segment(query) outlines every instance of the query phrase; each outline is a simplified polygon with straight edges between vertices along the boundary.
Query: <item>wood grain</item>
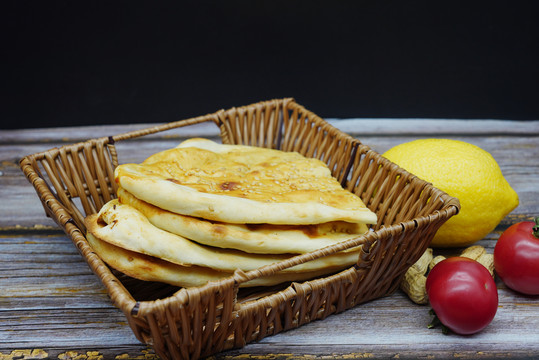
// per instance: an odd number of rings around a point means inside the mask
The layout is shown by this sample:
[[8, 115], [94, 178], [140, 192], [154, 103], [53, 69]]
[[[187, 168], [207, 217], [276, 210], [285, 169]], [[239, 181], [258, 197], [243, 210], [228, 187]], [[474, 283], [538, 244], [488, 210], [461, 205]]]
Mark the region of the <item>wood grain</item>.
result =
[[[44, 213], [40, 201], [18, 167], [18, 161], [22, 156], [91, 137], [108, 136], [149, 125], [119, 126], [0, 131], [0, 359], [36, 359], [43, 358], [66, 359], [156, 359], [151, 348], [137, 341], [126, 323], [123, 314], [112, 305], [103, 287], [90, 270], [71, 242]], [[240, 349], [216, 355], [214, 359], [281, 359], [307, 357], [316, 359], [339, 358], [510, 358], [536, 358], [539, 354], [539, 298], [520, 295], [508, 289], [497, 279], [500, 303], [495, 320], [482, 332], [472, 336], [442, 335], [440, 331], [425, 328], [429, 321], [428, 306], [415, 305], [401, 292], [362, 305], [345, 312], [263, 340]], [[499, 164], [505, 176], [520, 197], [520, 204], [495, 230], [479, 243], [491, 253], [501, 232], [513, 223], [539, 214], [539, 122], [436, 120], [371, 120], [348, 119], [331, 121], [334, 125], [346, 131], [381, 153], [397, 144], [419, 138], [442, 137], [464, 140], [491, 152]], [[139, 161], [153, 152], [172, 147], [183, 139], [193, 136], [217, 137], [216, 127], [207, 125], [192, 129], [177, 130], [173, 133], [119, 143], [118, 148], [121, 162]], [[436, 250], [449, 256], [458, 250]]]

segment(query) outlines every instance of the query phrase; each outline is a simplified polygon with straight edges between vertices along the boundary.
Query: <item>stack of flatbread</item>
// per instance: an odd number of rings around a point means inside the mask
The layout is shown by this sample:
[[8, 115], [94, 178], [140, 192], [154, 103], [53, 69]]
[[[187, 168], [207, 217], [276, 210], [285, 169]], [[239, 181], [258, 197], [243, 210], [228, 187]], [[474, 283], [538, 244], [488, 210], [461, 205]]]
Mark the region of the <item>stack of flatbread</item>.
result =
[[[196, 286], [231, 275], [237, 269], [248, 271], [361, 235], [368, 230], [367, 225], [376, 223], [376, 217], [357, 196], [343, 189], [323, 162], [303, 156], [297, 153], [239, 145], [222, 145], [209, 140], [196, 138], [185, 141], [175, 148], [154, 154], [140, 164], [122, 164], [115, 169], [115, 180], [118, 185], [118, 198], [107, 203], [99, 212], [86, 218], [87, 238], [96, 253], [112, 267], [130, 276], [143, 280], [158, 281], [184, 287]], [[357, 260], [357, 249], [352, 249], [307, 262], [284, 270], [277, 274], [249, 281], [244, 286], [270, 285], [288, 281], [303, 280], [336, 271], [354, 264]]]

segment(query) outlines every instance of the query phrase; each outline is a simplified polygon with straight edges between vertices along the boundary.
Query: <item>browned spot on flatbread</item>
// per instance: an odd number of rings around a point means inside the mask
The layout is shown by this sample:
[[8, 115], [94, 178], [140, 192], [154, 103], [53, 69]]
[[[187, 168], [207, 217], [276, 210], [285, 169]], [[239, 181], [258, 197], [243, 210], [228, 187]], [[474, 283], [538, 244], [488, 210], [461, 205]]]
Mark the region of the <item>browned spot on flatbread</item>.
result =
[[143, 271], [145, 271], [149, 273], [153, 272], [154, 270], [155, 269], [149, 266], [141, 266], [139, 269]]
[[228, 181], [221, 183], [219, 187], [221, 188], [220, 189], [227, 191], [233, 191], [238, 189], [239, 187], [240, 189], [240, 184], [236, 182], [231, 181]]
[[318, 236], [318, 231], [316, 226], [314, 225], [308, 225], [304, 226], [298, 226], [299, 229], [309, 237], [312, 238], [314, 238]]
[[[279, 225], [280, 230], [297, 230], [302, 232], [310, 238], [315, 238], [320, 236], [317, 225]], [[264, 230], [269, 231], [276, 227], [268, 224], [244, 224], [250, 231], [262, 231]]]
[[228, 231], [226, 227], [222, 225], [218, 224], [214, 224], [211, 228], [213, 233], [218, 236], [224, 236], [226, 235]]
[[99, 216], [98, 218], [97, 216], [97, 220], [96, 222], [98, 225], [103, 227], [108, 225], [103, 219], [103, 218]]

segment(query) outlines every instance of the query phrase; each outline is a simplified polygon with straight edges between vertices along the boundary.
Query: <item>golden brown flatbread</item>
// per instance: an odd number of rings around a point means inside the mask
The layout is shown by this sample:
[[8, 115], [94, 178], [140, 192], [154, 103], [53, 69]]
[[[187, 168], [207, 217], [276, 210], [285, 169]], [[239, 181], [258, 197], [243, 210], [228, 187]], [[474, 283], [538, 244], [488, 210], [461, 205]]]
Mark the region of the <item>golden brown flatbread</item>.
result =
[[[245, 271], [251, 270], [289, 258], [292, 255], [272, 255], [252, 254], [235, 250], [223, 249], [201, 245], [180, 236], [158, 228], [151, 224], [145, 216], [133, 207], [121, 203], [116, 199], [105, 204], [98, 214], [89, 215], [84, 221], [89, 233], [102, 240], [128, 250], [152, 256], [180, 265], [188, 266], [193, 265], [231, 272], [239, 268]], [[308, 272], [329, 269], [344, 268], [358, 262], [358, 248], [349, 250], [317, 259], [283, 270], [283, 272]]]
[[251, 224], [306, 225], [340, 221], [373, 224], [377, 221], [376, 215], [366, 207], [359, 197], [342, 188], [336, 179], [332, 177], [329, 168], [320, 160], [305, 157], [297, 153], [240, 145], [224, 145], [203, 139], [192, 139], [184, 142], [176, 148], [164, 151], [151, 156], [141, 164], [122, 164], [115, 169], [115, 179], [119, 185], [137, 198], [165, 210], [180, 214], [228, 223]]
[[250, 253], [269, 254], [281, 254], [304, 253], [312, 251], [364, 234], [368, 229], [365, 224], [359, 223], [336, 222], [308, 225], [239, 224], [231, 224], [207, 220], [179, 214], [161, 209], [137, 198], [122, 188], [118, 189], [118, 198], [121, 203], [132, 206], [139, 211], [155, 226], [159, 228], [205, 245], [223, 248], [236, 249]]
[[[232, 275], [230, 272], [223, 272], [207, 268], [196, 266], [183, 266], [171, 263], [161, 259], [124, 249], [97, 238], [90, 233], [86, 237], [90, 245], [98, 256], [106, 263], [113, 268], [127, 275], [140, 280], [161, 282], [180, 287], [189, 287], [200, 286], [210, 281], [214, 281], [222, 279]], [[279, 284], [284, 282], [305, 280], [328, 274], [336, 270], [331, 269], [318, 271], [299, 273], [281, 273], [269, 276], [257, 278], [239, 285], [241, 287], [268, 286]]]

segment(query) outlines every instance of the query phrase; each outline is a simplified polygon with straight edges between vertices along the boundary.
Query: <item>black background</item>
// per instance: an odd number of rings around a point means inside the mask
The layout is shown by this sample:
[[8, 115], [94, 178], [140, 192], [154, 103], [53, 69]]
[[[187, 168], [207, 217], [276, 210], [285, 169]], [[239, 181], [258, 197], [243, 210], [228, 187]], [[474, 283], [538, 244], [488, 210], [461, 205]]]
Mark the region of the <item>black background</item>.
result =
[[3, 50], [1, 128], [11, 128], [136, 123], [167, 122], [273, 98], [290, 97], [322, 117], [511, 119], [524, 120], [539, 118], [539, 13], [534, 1], [260, 1], [8, 1], [1, 4], [2, 46]]

